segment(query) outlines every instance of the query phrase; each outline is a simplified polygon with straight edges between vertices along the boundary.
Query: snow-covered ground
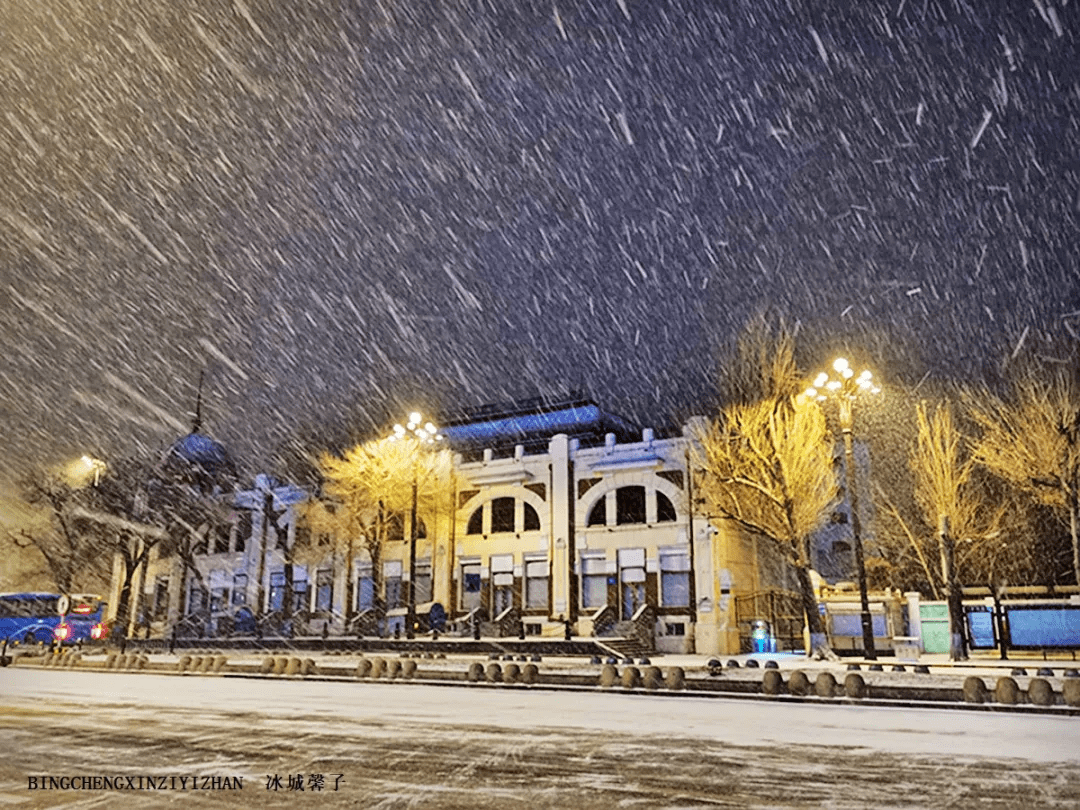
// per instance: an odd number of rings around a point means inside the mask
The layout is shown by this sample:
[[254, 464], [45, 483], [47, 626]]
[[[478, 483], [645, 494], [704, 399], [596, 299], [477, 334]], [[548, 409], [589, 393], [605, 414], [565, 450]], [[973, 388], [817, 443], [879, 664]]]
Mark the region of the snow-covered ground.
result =
[[[42, 807], [111, 796], [107, 793], [28, 792], [27, 777], [34, 774], [213, 774], [244, 776], [245, 790], [239, 795], [182, 793], [190, 806], [290, 806], [287, 793], [265, 789], [268, 775], [292, 773], [344, 774], [336, 798], [380, 807], [498, 807], [525, 802], [540, 807], [596, 806], [899, 807], [922, 806], [1075, 807], [1080, 791], [1080, 719], [993, 713], [771, 703], [656, 695], [444, 687], [403, 683], [345, 683], [65, 671], [10, 667], [0, 672], [0, 731], [11, 744], [0, 768], [0, 802]], [[181, 793], [120, 795], [128, 806], [155, 806]]]

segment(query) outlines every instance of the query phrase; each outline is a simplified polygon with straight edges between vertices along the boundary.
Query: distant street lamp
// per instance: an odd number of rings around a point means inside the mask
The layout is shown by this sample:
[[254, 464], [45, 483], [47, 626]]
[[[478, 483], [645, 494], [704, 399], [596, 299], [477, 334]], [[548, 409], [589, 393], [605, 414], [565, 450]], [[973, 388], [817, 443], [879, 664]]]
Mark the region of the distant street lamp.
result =
[[828, 397], [835, 397], [839, 405], [839, 415], [845, 450], [845, 465], [847, 488], [850, 501], [851, 522], [860, 596], [864, 654], [867, 659], [876, 660], [872, 621], [869, 604], [854, 468], [853, 429], [854, 403], [860, 395], [879, 393], [880, 389], [873, 384], [871, 371], [864, 370], [856, 376], [845, 357], [834, 360], [832, 368], [834, 375], [827, 372], [820, 372], [804, 394], [820, 401]]
[[87, 455], [83, 455], [80, 460], [81, 465], [85, 467], [86, 471], [85, 476], [88, 479], [92, 474], [93, 478], [93, 486], [98, 487], [101, 473], [107, 466], [105, 462], [99, 459], [93, 458]]
[[413, 476], [411, 494], [409, 575], [407, 597], [406, 638], [415, 639], [415, 628], [417, 623], [415, 593], [418, 490], [418, 455], [429, 445], [443, 441], [443, 436], [438, 432], [438, 428], [430, 421], [424, 421], [420, 412], [411, 412], [407, 426], [394, 424], [392, 436], [388, 437], [393, 441], [410, 441], [415, 443]]

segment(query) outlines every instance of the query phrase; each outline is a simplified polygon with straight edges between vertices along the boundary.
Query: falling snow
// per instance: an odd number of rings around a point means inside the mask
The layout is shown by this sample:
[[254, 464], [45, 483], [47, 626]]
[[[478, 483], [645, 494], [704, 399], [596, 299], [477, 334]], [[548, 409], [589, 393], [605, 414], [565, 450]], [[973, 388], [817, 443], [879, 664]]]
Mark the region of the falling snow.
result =
[[948, 2], [754, 3], [737, 8], [691, 0], [560, 0], [408, 2], [205, 0], [197, 8], [162, 0], [9, 0], [0, 6], [0, 157], [0, 295], [5, 474], [87, 451], [104, 457], [164, 446], [188, 425], [202, 371], [205, 426], [255, 472], [295, 435], [371, 429], [415, 403], [430, 410], [580, 388], [629, 417], [652, 425], [712, 407], [718, 353], [751, 313], [769, 306], [797, 323], [811, 348], [856, 347], [877, 358], [883, 376], [907, 382], [968, 371], [973, 356], [992, 366], [1048, 336], [1074, 338], [1080, 328], [1080, 280], [1074, 243], [1080, 230], [1080, 52], [1080, 3], [1055, 0], [986, 5]]

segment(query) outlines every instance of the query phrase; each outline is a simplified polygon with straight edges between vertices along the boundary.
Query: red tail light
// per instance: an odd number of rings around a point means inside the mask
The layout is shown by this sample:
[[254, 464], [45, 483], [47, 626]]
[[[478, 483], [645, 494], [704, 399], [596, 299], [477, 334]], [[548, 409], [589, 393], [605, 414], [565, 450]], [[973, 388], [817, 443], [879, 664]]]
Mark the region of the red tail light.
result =
[[105, 638], [108, 634], [108, 630], [107, 626], [101, 623], [98, 623], [93, 626], [90, 632], [91, 639], [99, 640]]
[[71, 625], [61, 623], [56, 627], [53, 634], [56, 639], [61, 642], [67, 640], [71, 634]]

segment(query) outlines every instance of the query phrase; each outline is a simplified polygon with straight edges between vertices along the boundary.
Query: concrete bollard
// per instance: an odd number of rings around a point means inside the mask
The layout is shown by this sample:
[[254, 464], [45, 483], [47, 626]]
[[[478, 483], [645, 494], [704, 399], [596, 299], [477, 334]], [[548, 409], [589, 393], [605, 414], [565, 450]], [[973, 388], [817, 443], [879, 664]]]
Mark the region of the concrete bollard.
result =
[[386, 667], [386, 661], [382, 658], [374, 658], [371, 662], [370, 677], [373, 679], [379, 679], [383, 677]]
[[832, 673], [826, 672], [821, 672], [817, 677], [814, 684], [814, 692], [818, 697], [827, 698], [832, 698], [836, 692], [837, 686], [837, 682]]
[[521, 682], [530, 685], [535, 684], [538, 680], [538, 668], [535, 664], [529, 663], [522, 669], [521, 676]]
[[621, 684], [624, 689], [633, 689], [641, 687], [641, 674], [638, 668], [634, 666], [628, 666], [623, 671], [621, 677]]
[[479, 682], [484, 680], [484, 665], [478, 662], [470, 664], [467, 675], [467, 680], [470, 682]]
[[1020, 698], [1020, 690], [1016, 681], [1011, 677], [1002, 677], [997, 680], [995, 691], [995, 700], [999, 703], [1006, 705], [1014, 705], [1018, 703]]
[[511, 663], [506, 666], [503, 675], [504, 681], [507, 683], [516, 683], [520, 677], [520, 668], [517, 664]]
[[401, 667], [402, 663], [400, 659], [390, 659], [387, 663], [387, 677], [390, 679], [394, 679], [398, 678], [401, 672]]
[[985, 683], [982, 679], [976, 676], [970, 676], [965, 679], [963, 686], [963, 693], [964, 701], [968, 703], [981, 704], [985, 702], [988, 694]]
[[485, 676], [488, 683], [502, 683], [502, 669], [500, 665], [496, 663], [492, 663], [487, 666]]
[[853, 699], [863, 699], [866, 695], [866, 685], [862, 676], [855, 672], [851, 672], [845, 677], [844, 690], [846, 697]]
[[260, 673], [264, 675], [272, 673], [274, 669], [274, 659], [271, 657], [264, 658], [260, 667]]
[[223, 671], [227, 663], [227, 659], [225, 655], [216, 655], [213, 661], [212, 670], [215, 673], [219, 673]]
[[356, 665], [355, 675], [359, 678], [366, 678], [370, 673], [372, 666], [372, 661], [365, 658], [361, 658]]
[[401, 677], [407, 679], [411, 679], [416, 676], [417, 668], [417, 661], [409, 659], [403, 662], [401, 669]]
[[295, 676], [300, 673], [301, 665], [300, 659], [296, 657], [290, 657], [287, 662], [284, 674], [287, 676]]
[[784, 684], [782, 676], [778, 670], [774, 669], [766, 669], [763, 675], [762, 684], [762, 693], [769, 695], [778, 695], [783, 693], [784, 689]]
[[1063, 689], [1062, 694], [1064, 702], [1071, 707], [1076, 707], [1080, 706], [1080, 678], [1070, 677], [1063, 680]]
[[318, 669], [313, 659], [309, 658], [304, 658], [301, 664], [301, 674], [304, 676], [309, 676], [318, 674]]
[[613, 664], [606, 664], [602, 667], [599, 679], [599, 685], [603, 688], [611, 688], [619, 679], [619, 672]]
[[[184, 655], [177, 661], [177, 671], [181, 673], [185, 673], [192, 663], [192, 658], [188, 655]], [[111, 668], [110, 663], [115, 663], [115, 656], [111, 654], [107, 659], [106, 664], [107, 668]]]
[[788, 685], [788, 690], [790, 694], [800, 696], [808, 695], [812, 689], [808, 676], [802, 670], [794, 670], [789, 678]]
[[1035, 677], [1029, 683], [1027, 693], [1029, 702], [1035, 705], [1044, 706], [1054, 705], [1055, 700], [1055, 694], [1049, 682], [1045, 678], [1039, 677]]
[[665, 684], [669, 690], [678, 691], [682, 690], [685, 686], [685, 672], [683, 668], [675, 666], [668, 669], [665, 678]]
[[664, 685], [663, 675], [659, 667], [653, 666], [649, 666], [642, 672], [642, 678], [645, 688], [651, 690], [661, 689]]
[[274, 664], [273, 673], [278, 676], [285, 674], [288, 663], [288, 658], [281, 656], [279, 656], [274, 659]]

